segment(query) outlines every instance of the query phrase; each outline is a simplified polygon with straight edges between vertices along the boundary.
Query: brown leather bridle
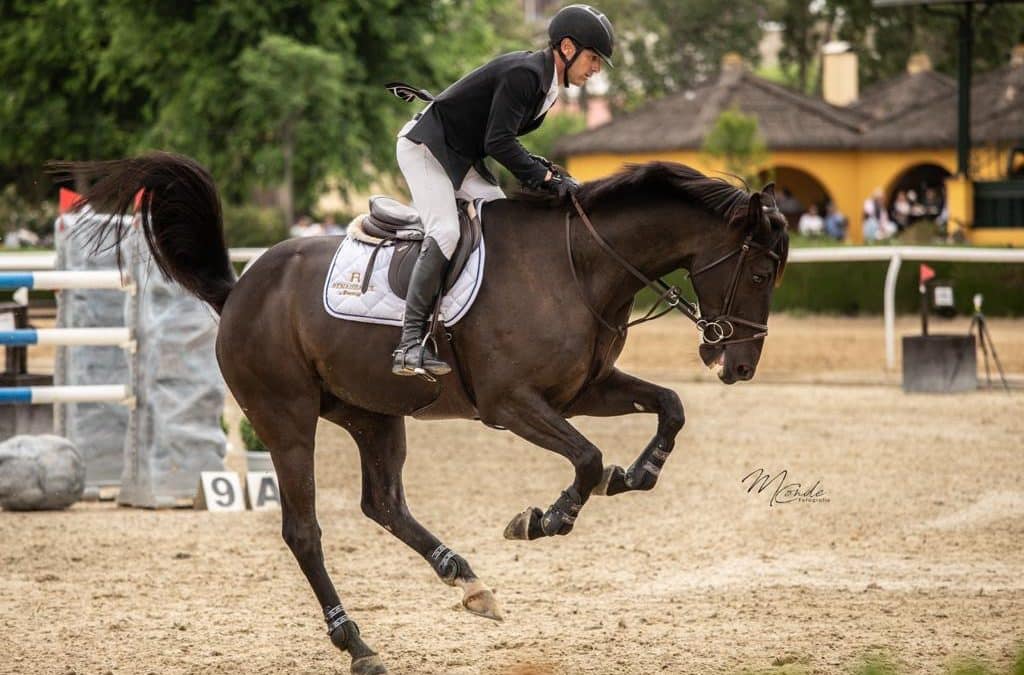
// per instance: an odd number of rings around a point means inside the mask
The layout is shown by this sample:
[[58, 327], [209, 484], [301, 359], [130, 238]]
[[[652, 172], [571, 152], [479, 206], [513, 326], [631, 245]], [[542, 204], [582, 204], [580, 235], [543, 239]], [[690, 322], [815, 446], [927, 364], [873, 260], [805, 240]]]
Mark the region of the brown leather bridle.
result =
[[[734, 256], [738, 256], [726, 295], [723, 312], [714, 318], [708, 319], [701, 317], [699, 303], [693, 303], [683, 297], [681, 289], [660, 279], [650, 279], [613, 249], [597, 231], [573, 193], [571, 199], [579, 216], [592, 237], [607, 254], [637, 279], [657, 293], [659, 297], [644, 317], [617, 327], [610, 324], [590, 303], [577, 273], [572, 248], [571, 212], [566, 212], [566, 243], [570, 269], [583, 303], [600, 324], [609, 330], [623, 336], [628, 328], [660, 317], [675, 309], [694, 322], [704, 343], [722, 346], [761, 339], [767, 336], [767, 325], [747, 320], [731, 314], [744, 262], [753, 255], [764, 253], [773, 259], [776, 274], [781, 261], [780, 256], [769, 248], [753, 240], [752, 233], [747, 235], [740, 247], [689, 273], [691, 279], [723, 263]], [[751, 328], [756, 332], [749, 336], [740, 338], [734, 337], [736, 324]], [[776, 205], [763, 207], [766, 215], [779, 211]], [[666, 305], [663, 310], [658, 311], [662, 304]]]

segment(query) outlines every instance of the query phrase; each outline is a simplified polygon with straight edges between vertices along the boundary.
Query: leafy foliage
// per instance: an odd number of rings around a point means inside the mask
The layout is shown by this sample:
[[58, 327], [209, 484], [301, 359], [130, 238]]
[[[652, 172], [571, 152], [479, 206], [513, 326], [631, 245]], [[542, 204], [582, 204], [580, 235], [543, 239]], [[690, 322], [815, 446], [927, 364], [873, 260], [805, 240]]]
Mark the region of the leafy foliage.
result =
[[[904, 71], [910, 55], [919, 52], [927, 53], [937, 70], [954, 76], [956, 72], [958, 55], [956, 14], [964, 10], [957, 8], [926, 8], [918, 6], [886, 8], [873, 7], [871, 0], [826, 0], [810, 3], [805, 0], [773, 0], [778, 3], [775, 15], [784, 25], [784, 48], [780, 57], [784, 65], [793, 65], [798, 72], [796, 85], [804, 91], [820, 91], [815, 65], [821, 46], [831, 38], [849, 41], [858, 53], [861, 88], [893, 77]], [[993, 4], [975, 12], [974, 72], [981, 73], [1005, 65], [1011, 48], [1021, 39], [1020, 26], [1024, 24], [1024, 6], [1011, 4]]]
[[[328, 174], [350, 184], [365, 184], [373, 173], [394, 168], [393, 134], [411, 111], [383, 90], [382, 83], [399, 78], [437, 90], [509, 45], [497, 33], [512, 11], [503, 0], [449, 0], [435, 3], [394, 0], [341, 0], [329, 3], [287, 0], [229, 0], [131, 3], [106, 0], [26, 0], [0, 4], [0, 79], [5, 83], [0, 105], [0, 184], [16, 181], [20, 192], [42, 199], [50, 186], [39, 177], [45, 159], [105, 159], [157, 148], [190, 154], [210, 169], [228, 200], [241, 201], [253, 191], [293, 184], [296, 204], [306, 209]], [[286, 171], [288, 151], [291, 155], [291, 175]]]
[[736, 109], [729, 109], [722, 112], [716, 120], [714, 125], [705, 138], [702, 149], [706, 153], [722, 162], [726, 171], [737, 176], [750, 185], [756, 182], [758, 166], [767, 158], [766, 144], [760, 134], [756, 116], [748, 116]]
[[268, 449], [256, 433], [251, 423], [246, 417], [241, 417], [239, 425], [240, 435], [246, 450], [250, 452], [268, 452]]
[[736, 52], [749, 61], [756, 59], [760, 31], [759, 20], [769, 18], [764, 3], [754, 0], [737, 0], [725, 3], [701, 2], [680, 2], [676, 0], [606, 0], [599, 5], [616, 27], [616, 68], [608, 70], [613, 102], [620, 108], [630, 108], [673, 91], [693, 86], [717, 72], [725, 53]]
[[226, 241], [230, 247], [268, 247], [288, 237], [288, 229], [276, 209], [245, 205], [229, 205], [224, 206], [223, 215]]
[[16, 192], [15, 185], [11, 184], [0, 190], [0, 239], [4, 233], [25, 229], [29, 230], [43, 238], [52, 235], [58, 206], [52, 201], [37, 202], [24, 199]]

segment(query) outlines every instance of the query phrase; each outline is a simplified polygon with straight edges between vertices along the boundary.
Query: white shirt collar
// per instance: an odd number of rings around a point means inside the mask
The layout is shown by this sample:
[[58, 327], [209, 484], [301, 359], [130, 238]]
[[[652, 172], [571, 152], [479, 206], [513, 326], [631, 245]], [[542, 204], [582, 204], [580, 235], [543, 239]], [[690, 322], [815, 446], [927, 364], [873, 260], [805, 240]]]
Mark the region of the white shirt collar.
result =
[[558, 75], [557, 68], [553, 68], [553, 74], [552, 81], [540, 111], [536, 117], [539, 117], [547, 112], [557, 99], [558, 98], [559, 90]]

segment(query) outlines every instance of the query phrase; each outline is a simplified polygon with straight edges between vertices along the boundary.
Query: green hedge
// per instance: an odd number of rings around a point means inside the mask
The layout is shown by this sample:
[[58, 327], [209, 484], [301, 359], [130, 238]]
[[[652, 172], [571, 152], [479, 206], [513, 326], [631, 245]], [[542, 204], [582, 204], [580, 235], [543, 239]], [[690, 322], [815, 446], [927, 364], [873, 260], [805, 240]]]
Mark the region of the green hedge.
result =
[[253, 452], [267, 452], [268, 449], [256, 433], [251, 423], [247, 418], [243, 416], [240, 421], [240, 434], [246, 451]]
[[[884, 284], [888, 262], [845, 262], [841, 263], [796, 263], [788, 265], [782, 285], [773, 292], [773, 311], [784, 311], [849, 315], [882, 313]], [[1024, 316], [1024, 264], [940, 262], [928, 264], [936, 271], [937, 279], [953, 281], [956, 309], [960, 314], [973, 313], [972, 298], [975, 293], [983, 293], [985, 314], [995, 316]], [[915, 313], [919, 310], [918, 280], [918, 263], [904, 261], [899, 274], [895, 298], [897, 313]], [[672, 283], [681, 284], [692, 300], [693, 292], [683, 273], [677, 272], [670, 277]], [[655, 295], [644, 290], [638, 298], [638, 307], [648, 308]]]
[[289, 231], [281, 212], [276, 209], [244, 205], [240, 206], [225, 204], [223, 209], [225, 236], [229, 247], [269, 247], [289, 237]]

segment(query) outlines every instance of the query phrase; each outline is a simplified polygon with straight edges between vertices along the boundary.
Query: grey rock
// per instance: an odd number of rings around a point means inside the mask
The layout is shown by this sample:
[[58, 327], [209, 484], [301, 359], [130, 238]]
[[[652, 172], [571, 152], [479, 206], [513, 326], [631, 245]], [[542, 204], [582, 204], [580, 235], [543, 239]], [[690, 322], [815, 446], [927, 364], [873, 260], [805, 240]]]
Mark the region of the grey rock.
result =
[[68, 439], [53, 435], [30, 436], [20, 435], [0, 443], [0, 507], [9, 510], [45, 510], [66, 508], [80, 499], [83, 493], [85, 484], [85, 464], [78, 450]]

